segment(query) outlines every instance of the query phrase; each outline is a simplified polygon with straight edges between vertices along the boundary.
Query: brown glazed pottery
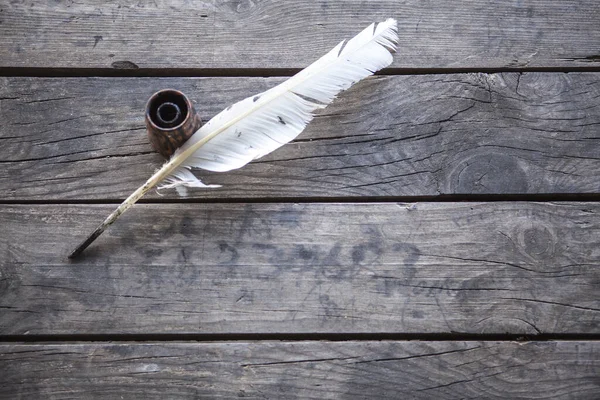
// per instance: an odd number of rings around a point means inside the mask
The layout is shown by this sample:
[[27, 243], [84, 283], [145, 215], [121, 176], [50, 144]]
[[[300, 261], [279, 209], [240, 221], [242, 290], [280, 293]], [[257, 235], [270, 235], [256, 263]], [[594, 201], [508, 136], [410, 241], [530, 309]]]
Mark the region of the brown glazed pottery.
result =
[[166, 158], [169, 158], [174, 152], [180, 146], [194, 133], [202, 126], [202, 122], [189, 99], [180, 91], [172, 89], [166, 89], [157, 92], [151, 96], [147, 103], [145, 117], [146, 127], [150, 142], [154, 149]]

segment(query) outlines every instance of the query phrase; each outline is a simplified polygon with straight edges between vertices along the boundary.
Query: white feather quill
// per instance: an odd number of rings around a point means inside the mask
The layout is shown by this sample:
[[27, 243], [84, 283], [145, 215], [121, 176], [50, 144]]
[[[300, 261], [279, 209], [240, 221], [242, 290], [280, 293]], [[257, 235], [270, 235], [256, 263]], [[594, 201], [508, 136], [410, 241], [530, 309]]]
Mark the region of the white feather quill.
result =
[[349, 41], [343, 41], [311, 65], [278, 86], [234, 104], [218, 114], [196, 132], [174, 153], [169, 161], [129, 197], [78, 247], [68, 257], [75, 258], [124, 212], [148, 191], [162, 182], [160, 188], [203, 187], [219, 187], [215, 185], [205, 185], [189, 170], [193, 168], [222, 172], [239, 168], [256, 159], [268, 154], [297, 137], [312, 119], [314, 111], [331, 103], [337, 94], [362, 79], [391, 64], [398, 39], [396, 20], [390, 19], [378, 24], [372, 24]]

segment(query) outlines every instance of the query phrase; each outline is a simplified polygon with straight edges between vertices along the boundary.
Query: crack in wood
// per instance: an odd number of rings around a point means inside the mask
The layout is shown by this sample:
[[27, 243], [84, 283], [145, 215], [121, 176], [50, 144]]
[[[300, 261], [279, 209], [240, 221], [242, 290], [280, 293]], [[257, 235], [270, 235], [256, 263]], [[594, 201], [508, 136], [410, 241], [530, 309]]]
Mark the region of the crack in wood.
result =
[[295, 360], [275, 362], [257, 363], [240, 364], [240, 366], [245, 368], [248, 367], [255, 367], [274, 366], [286, 364], [292, 364], [313, 363], [335, 361], [344, 361], [359, 358], [358, 355], [354, 357], [341, 357], [327, 358], [315, 359]]
[[545, 304], [555, 305], [588, 311], [593, 311], [600, 312], [600, 309], [596, 308], [580, 306], [569, 304], [551, 301], [535, 299], [519, 298], [502, 298], [500, 299], [510, 300], [514, 300], [532, 302], [540, 303]]
[[444, 355], [449, 354], [458, 353], [462, 353], [474, 350], [481, 348], [481, 346], [471, 347], [472, 348], [454, 350], [432, 353], [414, 355], [412, 356], [400, 357], [380, 358], [376, 359], [364, 360], [354, 362], [354, 364], [376, 363], [380, 362], [384, 362], [403, 361], [418, 358], [431, 357]]

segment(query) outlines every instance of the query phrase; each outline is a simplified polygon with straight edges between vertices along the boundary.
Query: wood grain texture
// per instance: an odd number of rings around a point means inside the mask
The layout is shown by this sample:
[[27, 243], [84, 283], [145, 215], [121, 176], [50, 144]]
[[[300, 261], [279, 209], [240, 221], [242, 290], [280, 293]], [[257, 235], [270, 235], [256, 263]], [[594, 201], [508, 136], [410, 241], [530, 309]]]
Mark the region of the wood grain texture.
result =
[[60, 344], [0, 345], [0, 399], [50, 398], [55, 400], [76, 398], [97, 399], [189, 399], [208, 398], [231, 399], [456, 399], [594, 399], [600, 397], [600, 350], [598, 342], [395, 342], [232, 342], [226, 343]]
[[[599, 193], [600, 189], [600, 73], [504, 73], [500, 74], [466, 74], [377, 77], [361, 82], [322, 112], [294, 142], [239, 170], [219, 174], [200, 171], [206, 182], [223, 184], [222, 189], [189, 191], [192, 198], [266, 198], [393, 196], [429, 196], [451, 194]], [[235, 101], [260, 92], [281, 82], [283, 78], [0, 78], [0, 153], [0, 200], [122, 199], [143, 183], [162, 162], [162, 158], [151, 150], [145, 131], [143, 117], [145, 102], [154, 91], [170, 87], [180, 89], [197, 102], [196, 106], [205, 121]], [[179, 198], [174, 191], [164, 191], [166, 198]]]
[[249, 68], [303, 68], [332, 48], [343, 39], [351, 37], [372, 22], [394, 17], [399, 21], [399, 51], [392, 66], [398, 68], [459, 68], [598, 67], [600, 34], [600, 11], [595, 0], [535, 0], [511, 2], [499, 2], [488, 0], [427, 2], [416, 0], [400, 2], [391, 0], [373, 1], [296, 1], [292, 2], [244, 0], [220, 1], [148, 0], [121, 0], [104, 5], [92, 0], [58, 2], [3, 1], [0, 10], [0, 67], [137, 69], [189, 68], [196, 69]]
[[[119, 0], [115, 2], [0, 0], [0, 75], [134, 76], [138, 78], [74, 78], [0, 77], [0, 337], [0, 399], [163, 399], [167, 398], [332, 399], [600, 399], [599, 341], [458, 341], [467, 338], [598, 338], [600, 334], [600, 202], [348, 203], [356, 199], [391, 200], [452, 195], [600, 194], [600, 72], [600, 8], [595, 0], [462, 1], [403, 1]], [[144, 102], [158, 89], [178, 88], [190, 96], [205, 121], [235, 101], [270, 88], [285, 79], [258, 75], [283, 75], [305, 66], [370, 23], [390, 17], [399, 20], [400, 45], [389, 73], [363, 81], [319, 115], [298, 140], [240, 170], [224, 174], [199, 173], [207, 183], [224, 184], [221, 190], [191, 191], [190, 203], [177, 202], [175, 193], [152, 194], [120, 220], [76, 262], [67, 261], [66, 254], [114, 208], [114, 204], [81, 204], [123, 199], [147, 179], [163, 160], [148, 145], [143, 119]], [[233, 199], [303, 200], [299, 203], [219, 202]], [[454, 338], [450, 341], [375, 341], [374, 338]], [[153, 75], [214, 76], [210, 78], [140, 78]], [[321, 338], [340, 341], [273, 341], [265, 339]], [[508, 71], [526, 72], [443, 74], [439, 72]], [[346, 203], [314, 203], [319, 199], [338, 199]], [[187, 339], [235, 341], [196, 342]]]
[[254, 333], [410, 333], [539, 334], [600, 333], [600, 301], [597, 288], [600, 277], [600, 205], [596, 203], [498, 203], [332, 204], [187, 204], [137, 205], [92, 246], [76, 264], [66, 261], [66, 253], [108, 213], [110, 206], [74, 205], [52, 206], [5, 206], [0, 209], [0, 258], [0, 334], [9, 334]]

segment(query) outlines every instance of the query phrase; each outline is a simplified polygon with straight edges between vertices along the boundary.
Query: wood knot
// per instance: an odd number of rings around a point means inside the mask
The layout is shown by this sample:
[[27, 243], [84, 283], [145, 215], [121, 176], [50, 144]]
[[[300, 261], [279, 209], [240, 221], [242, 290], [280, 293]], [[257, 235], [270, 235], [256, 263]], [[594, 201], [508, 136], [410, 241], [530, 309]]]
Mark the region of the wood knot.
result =
[[504, 193], [527, 193], [529, 187], [526, 170], [519, 162], [516, 157], [506, 154], [491, 153], [480, 149], [474, 149], [476, 153], [462, 160], [451, 170], [447, 191], [449, 193], [489, 194]]
[[557, 239], [556, 234], [552, 228], [548, 227], [538, 222], [527, 227], [521, 227], [517, 234], [517, 241], [522, 251], [528, 256], [536, 260], [541, 260], [553, 257], [554, 256]]

